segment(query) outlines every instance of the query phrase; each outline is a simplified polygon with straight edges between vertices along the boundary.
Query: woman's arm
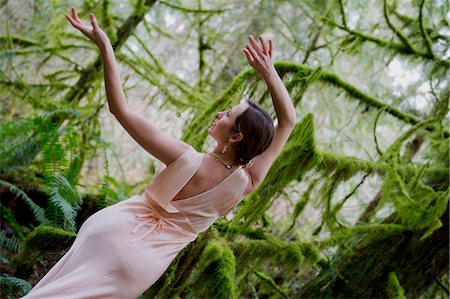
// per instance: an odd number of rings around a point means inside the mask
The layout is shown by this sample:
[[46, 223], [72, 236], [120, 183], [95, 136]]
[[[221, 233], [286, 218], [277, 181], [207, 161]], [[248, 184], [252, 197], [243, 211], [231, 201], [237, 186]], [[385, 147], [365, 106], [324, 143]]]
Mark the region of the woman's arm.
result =
[[261, 48], [251, 35], [249, 39], [251, 46], [247, 45], [243, 50], [247, 58], [248, 62], [264, 79], [270, 93], [277, 117], [277, 123], [272, 141], [266, 151], [252, 159], [252, 167], [246, 169], [252, 180], [252, 185], [247, 188], [246, 193], [251, 192], [261, 184], [268, 172], [272, 164], [283, 148], [295, 124], [296, 119], [295, 110], [290, 97], [286, 89], [273, 64], [273, 45], [271, 39], [268, 45], [260, 35]]
[[94, 42], [100, 48], [103, 65], [106, 93], [110, 111], [127, 131], [143, 148], [165, 164], [168, 165], [178, 158], [189, 146], [185, 143], [162, 132], [148, 120], [138, 113], [129, 108], [126, 103], [118, 68], [113, 49], [109, 39], [105, 32], [98, 26], [95, 16], [90, 13], [90, 18], [92, 27], [86, 25], [79, 19], [75, 8], [72, 8], [72, 16], [66, 15], [71, 24]]
[[114, 114], [121, 113], [127, 109], [121, 81], [113, 49], [109, 39], [105, 32], [98, 26], [95, 16], [90, 13], [90, 20], [93, 27], [89, 27], [80, 20], [74, 7], [72, 7], [72, 16], [65, 14], [66, 17], [72, 25], [94, 42], [100, 50], [104, 69], [104, 75], [105, 85], [110, 112]]
[[296, 120], [295, 109], [287, 90], [277, 72], [274, 66], [272, 53], [273, 51], [273, 45], [272, 40], [269, 40], [269, 46], [261, 36], [259, 38], [262, 45], [262, 49], [257, 43], [252, 36], [248, 36], [252, 47], [248, 44], [243, 51], [244, 51], [251, 66], [261, 75], [265, 82], [271, 95], [273, 104], [275, 109], [278, 121], [278, 126], [293, 126]]

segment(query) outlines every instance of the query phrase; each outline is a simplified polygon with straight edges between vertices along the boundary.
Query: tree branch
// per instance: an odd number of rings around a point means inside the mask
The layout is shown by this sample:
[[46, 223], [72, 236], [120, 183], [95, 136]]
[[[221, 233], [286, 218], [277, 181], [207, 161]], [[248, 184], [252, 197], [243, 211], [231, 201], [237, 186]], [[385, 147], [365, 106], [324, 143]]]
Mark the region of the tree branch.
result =
[[435, 59], [435, 55], [432, 48], [432, 43], [430, 38], [425, 29], [423, 22], [423, 10], [425, 2], [425, 0], [421, 0], [419, 12], [419, 20], [420, 30], [423, 36], [428, 53], [433, 59]]
[[384, 0], [383, 7], [383, 11], [384, 17], [388, 26], [397, 36], [404, 44], [407, 48], [411, 49], [411, 51], [415, 51], [410, 42], [399, 29], [395, 28], [393, 24], [391, 22], [389, 16], [387, 1], [388, 0]]

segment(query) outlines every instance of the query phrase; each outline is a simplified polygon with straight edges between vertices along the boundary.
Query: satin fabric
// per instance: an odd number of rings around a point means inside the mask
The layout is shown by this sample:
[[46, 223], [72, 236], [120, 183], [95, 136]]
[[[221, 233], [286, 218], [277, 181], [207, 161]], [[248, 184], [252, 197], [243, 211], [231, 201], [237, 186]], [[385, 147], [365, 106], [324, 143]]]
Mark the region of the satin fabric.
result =
[[198, 233], [205, 231], [218, 218], [227, 214], [242, 200], [249, 178], [243, 168], [239, 167], [216, 186], [204, 192], [188, 198], [173, 200], [174, 197], [192, 177], [200, 166], [204, 155], [189, 147], [187, 151], [153, 178], [152, 182], [146, 186], [144, 195], [137, 195], [101, 210], [89, 217], [82, 225], [74, 242], [69, 250], [24, 298], [28, 299], [39, 298], [71, 299], [78, 298], [135, 298], [146, 290], [161, 277], [178, 253], [197, 237]]

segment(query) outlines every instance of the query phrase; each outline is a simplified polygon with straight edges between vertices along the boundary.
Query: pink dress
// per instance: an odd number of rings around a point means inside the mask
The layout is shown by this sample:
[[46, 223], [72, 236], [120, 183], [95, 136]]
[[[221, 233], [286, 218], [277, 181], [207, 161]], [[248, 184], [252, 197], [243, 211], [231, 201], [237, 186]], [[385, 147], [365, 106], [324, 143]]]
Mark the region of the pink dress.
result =
[[71, 248], [24, 298], [28, 299], [39, 298], [77, 299], [82, 298], [135, 298], [141, 294], [159, 279], [179, 252], [210, 226], [220, 217], [225, 215], [241, 201], [250, 178], [244, 169], [239, 167], [216, 186], [197, 195], [184, 199], [172, 200], [195, 173], [201, 164], [204, 155], [190, 147], [187, 151], [156, 176], [150, 184], [146, 186], [144, 194], [135, 196], [101, 210], [89, 217], [81, 227]]

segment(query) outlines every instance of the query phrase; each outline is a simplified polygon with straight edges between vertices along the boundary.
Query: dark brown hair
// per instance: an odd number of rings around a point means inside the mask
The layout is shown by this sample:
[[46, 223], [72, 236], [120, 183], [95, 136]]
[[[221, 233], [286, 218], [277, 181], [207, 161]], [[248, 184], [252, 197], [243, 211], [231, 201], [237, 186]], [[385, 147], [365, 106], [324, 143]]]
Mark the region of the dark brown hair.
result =
[[242, 140], [237, 143], [235, 147], [235, 157], [236, 155], [235, 163], [241, 165], [245, 165], [254, 157], [264, 152], [268, 148], [272, 141], [274, 133], [274, 127], [273, 122], [269, 114], [258, 104], [248, 100], [249, 107], [240, 115], [236, 118], [234, 127], [232, 127], [233, 133], [241, 132], [243, 136]]

